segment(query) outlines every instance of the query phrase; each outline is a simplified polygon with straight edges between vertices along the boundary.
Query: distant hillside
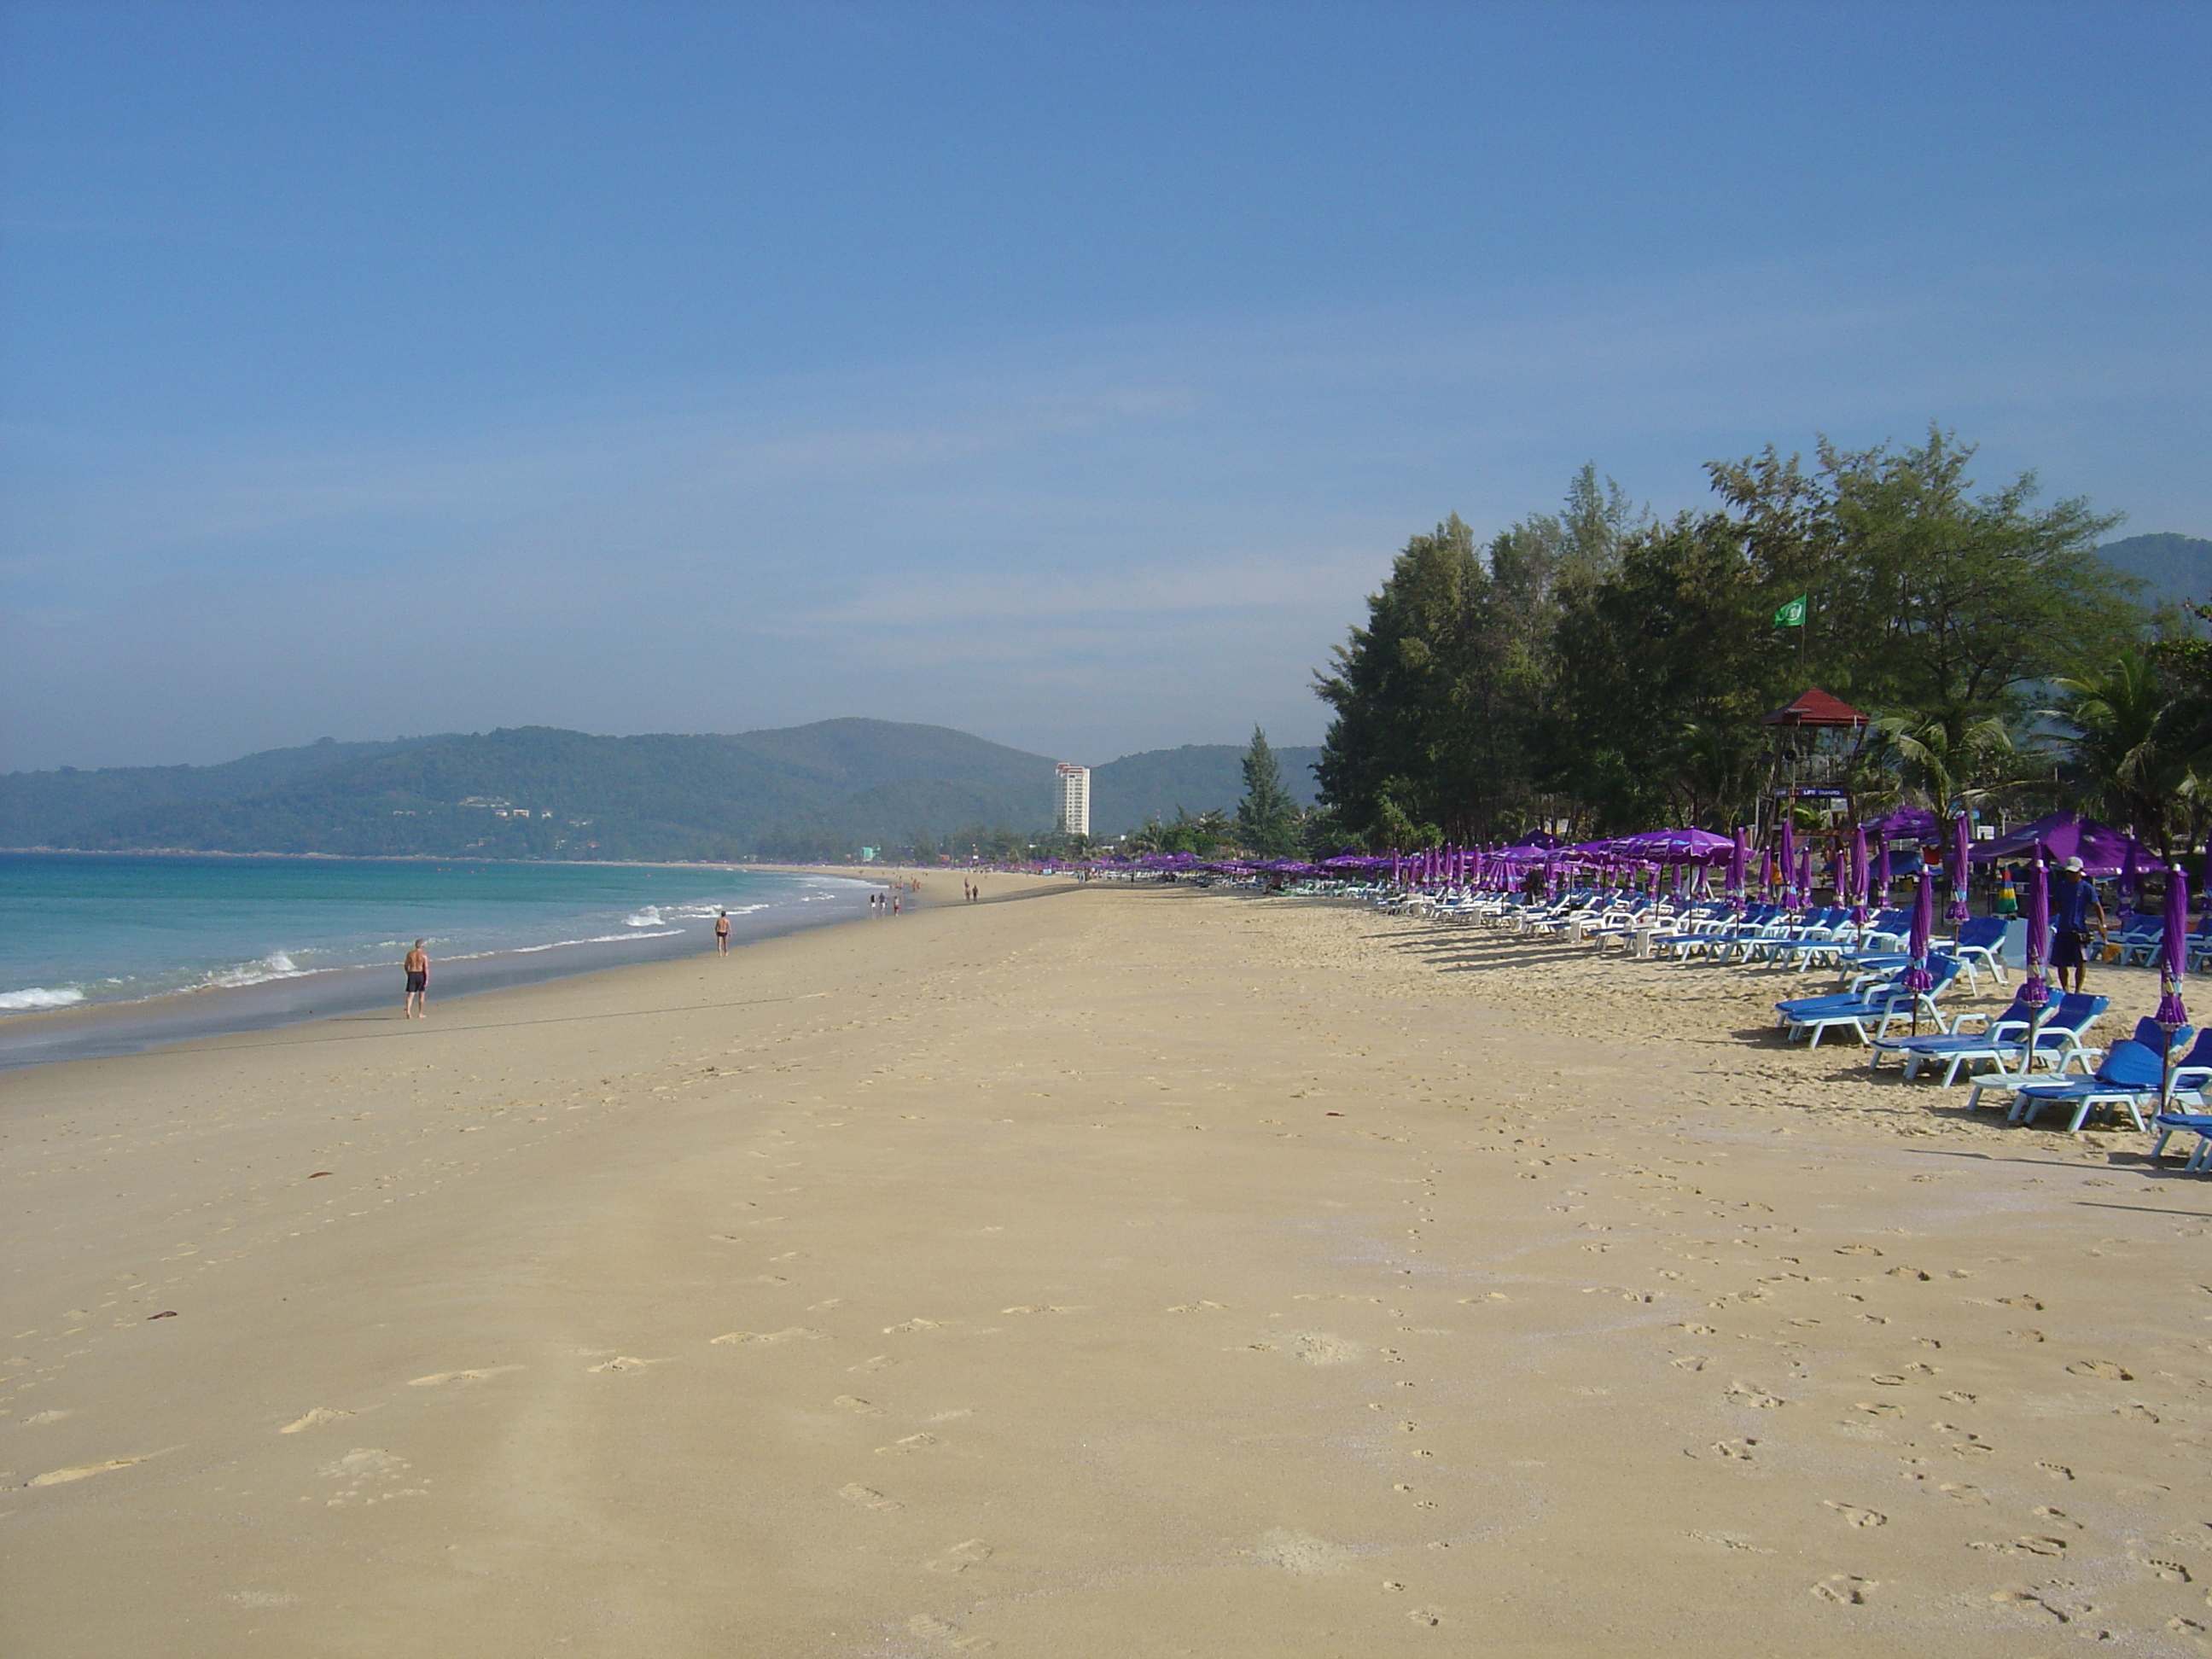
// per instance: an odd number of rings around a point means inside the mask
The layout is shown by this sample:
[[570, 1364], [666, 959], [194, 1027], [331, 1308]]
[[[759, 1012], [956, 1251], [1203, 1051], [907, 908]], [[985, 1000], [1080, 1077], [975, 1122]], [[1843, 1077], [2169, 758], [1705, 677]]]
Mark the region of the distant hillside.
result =
[[258, 755], [221, 766], [18, 773], [0, 777], [0, 845], [116, 850], [158, 848], [212, 851], [573, 859], [672, 859], [836, 854], [864, 843], [897, 846], [978, 823], [1040, 831], [1051, 824], [1053, 762], [944, 727], [840, 719], [799, 727], [720, 736], [599, 737], [541, 726], [378, 744], [323, 744]]
[[2137, 577], [2148, 584], [2144, 598], [2148, 603], [2202, 604], [2212, 599], [2212, 540], [2168, 532], [2139, 535], [2104, 545], [2097, 550], [2105, 560], [2124, 574]]
[[[1243, 745], [1206, 744], [1131, 754], [1091, 770], [1091, 829], [1095, 836], [1109, 836], [1136, 830], [1151, 816], [1171, 820], [1178, 806], [1194, 815], [1216, 808], [1232, 814], [1243, 793], [1242, 765]], [[1319, 747], [1286, 747], [1275, 750], [1285, 787], [1304, 807], [1313, 805], [1317, 787], [1310, 769], [1322, 754]]]

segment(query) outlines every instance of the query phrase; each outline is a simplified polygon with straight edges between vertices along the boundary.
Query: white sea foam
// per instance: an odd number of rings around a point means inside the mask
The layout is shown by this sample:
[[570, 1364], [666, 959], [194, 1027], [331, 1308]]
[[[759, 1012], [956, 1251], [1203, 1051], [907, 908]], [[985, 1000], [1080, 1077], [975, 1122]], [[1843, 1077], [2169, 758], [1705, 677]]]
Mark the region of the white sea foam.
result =
[[[532, 954], [565, 947], [604, 943], [627, 943], [640, 939], [680, 936], [685, 930], [676, 928], [653, 932], [639, 932], [556, 941], [533, 945], [515, 947], [510, 951], [478, 953], [482, 957], [507, 954]], [[453, 960], [477, 959], [474, 957], [457, 957]]]
[[662, 926], [665, 919], [659, 908], [654, 906], [647, 906], [625, 918], [625, 925], [635, 928], [656, 927]]
[[76, 987], [50, 988], [33, 987], [16, 991], [0, 993], [0, 1012], [30, 1012], [64, 1007], [83, 1001], [85, 994]]
[[204, 987], [211, 988], [239, 988], [283, 978], [295, 977], [313, 970], [299, 968], [288, 954], [280, 951], [256, 961], [219, 970], [208, 975], [202, 982]]

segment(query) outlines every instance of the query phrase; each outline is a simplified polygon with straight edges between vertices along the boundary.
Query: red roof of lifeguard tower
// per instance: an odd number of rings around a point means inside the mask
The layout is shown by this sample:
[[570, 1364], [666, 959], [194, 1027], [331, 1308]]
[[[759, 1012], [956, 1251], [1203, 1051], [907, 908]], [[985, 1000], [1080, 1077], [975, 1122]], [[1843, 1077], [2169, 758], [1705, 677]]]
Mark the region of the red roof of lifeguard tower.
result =
[[1784, 708], [1761, 718], [1762, 725], [1812, 727], [1856, 728], [1867, 725], [1869, 717], [1818, 688], [1808, 689]]

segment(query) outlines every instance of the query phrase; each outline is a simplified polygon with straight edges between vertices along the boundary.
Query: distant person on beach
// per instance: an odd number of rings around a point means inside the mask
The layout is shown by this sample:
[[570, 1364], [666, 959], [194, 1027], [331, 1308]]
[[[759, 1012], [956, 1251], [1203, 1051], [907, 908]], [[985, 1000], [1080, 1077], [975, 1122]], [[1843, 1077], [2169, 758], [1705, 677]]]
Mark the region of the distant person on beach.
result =
[[714, 928], [718, 955], [728, 954], [730, 936], [730, 923], [726, 908], [722, 908], [719, 912]]
[[[2083, 988], [2087, 951], [2092, 934], [2091, 911], [2094, 912], [2094, 933], [2100, 940], [2108, 930], [2108, 920], [2093, 883], [2087, 877], [2079, 857], [2066, 860], [2054, 883], [2052, 906], [2055, 933], [2051, 951], [2051, 964], [2062, 992], [2069, 988], [2078, 994]], [[2070, 988], [2066, 982], [2069, 969], [2073, 976]]]
[[424, 940], [418, 938], [403, 960], [406, 994], [404, 1017], [410, 1018], [419, 1017], [427, 1018], [427, 989], [429, 969], [429, 960], [423, 948]]

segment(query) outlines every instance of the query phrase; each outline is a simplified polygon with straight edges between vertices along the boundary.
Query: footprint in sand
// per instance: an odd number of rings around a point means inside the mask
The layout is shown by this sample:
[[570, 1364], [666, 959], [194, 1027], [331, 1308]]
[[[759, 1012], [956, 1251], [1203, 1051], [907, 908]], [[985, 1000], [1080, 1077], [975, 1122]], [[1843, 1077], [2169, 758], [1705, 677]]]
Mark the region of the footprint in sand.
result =
[[745, 1331], [734, 1331], [710, 1339], [710, 1345], [752, 1345], [772, 1346], [795, 1340], [828, 1340], [828, 1334], [807, 1328], [787, 1328], [774, 1333], [758, 1333]]
[[624, 1355], [617, 1355], [586, 1369], [589, 1373], [593, 1374], [642, 1370], [660, 1364], [672, 1363], [669, 1358], [646, 1358]]
[[2134, 1380], [2133, 1376], [2116, 1362], [2106, 1360], [2080, 1360], [2069, 1364], [2064, 1368], [2069, 1374], [2123, 1382]]
[[354, 1415], [353, 1411], [317, 1407], [311, 1409], [303, 1415], [280, 1427], [277, 1432], [287, 1435], [295, 1434], [316, 1426]]
[[1445, 1615], [1445, 1609], [1432, 1606], [1425, 1606], [1410, 1610], [1406, 1616], [1411, 1621], [1427, 1627], [1440, 1627]]
[[521, 1370], [523, 1366], [517, 1364], [441, 1372], [410, 1380], [409, 1387], [435, 1387], [454, 1382], [473, 1384], [497, 1376]]
[[902, 1363], [890, 1356], [879, 1355], [848, 1368], [848, 1374], [870, 1374], [890, 1368]]
[[942, 1322], [924, 1318], [916, 1317], [893, 1326], [884, 1328], [884, 1334], [896, 1334], [931, 1330], [942, 1328]]
[[1869, 1528], [1886, 1526], [1887, 1516], [1878, 1512], [1832, 1500], [1824, 1500], [1826, 1506], [1837, 1512], [1839, 1516], [1855, 1528]]
[[251, 1590], [242, 1590], [228, 1594], [224, 1599], [245, 1608], [257, 1610], [281, 1608], [298, 1605], [302, 1598], [293, 1593]]
[[1749, 1462], [1754, 1461], [1754, 1450], [1759, 1442], [1753, 1437], [1713, 1443], [1712, 1450], [1723, 1458]]
[[1837, 1605], [1856, 1606], [1865, 1604], [1875, 1583], [1850, 1575], [1837, 1574], [1830, 1576], [1811, 1587], [1810, 1593], [1819, 1598]]
[[942, 1618], [929, 1614], [916, 1614], [906, 1620], [906, 1629], [911, 1635], [941, 1644], [956, 1651], [981, 1653], [996, 1645], [988, 1638], [978, 1636], [963, 1636], [960, 1626]]
[[875, 1448], [876, 1455], [902, 1455], [909, 1454], [939, 1443], [937, 1437], [925, 1432], [906, 1437], [890, 1445]]
[[926, 1570], [940, 1574], [956, 1575], [990, 1559], [994, 1553], [993, 1547], [984, 1540], [979, 1538], [967, 1540], [952, 1546], [926, 1564]]
[[1760, 1409], [1772, 1409], [1787, 1404], [1785, 1401], [1747, 1382], [1735, 1382], [1724, 1393], [1724, 1396], [1735, 1403]]
[[836, 1397], [831, 1403], [840, 1407], [861, 1415], [882, 1415], [881, 1408], [863, 1399], [848, 1395], [843, 1395]]
[[871, 1510], [884, 1511], [896, 1510], [902, 1508], [902, 1504], [876, 1490], [854, 1482], [840, 1488], [837, 1495], [843, 1499]]
[[23, 1425], [29, 1426], [45, 1425], [60, 1420], [76, 1413], [73, 1408], [43, 1411], [22, 1419]]
[[1169, 1307], [1166, 1311], [1172, 1314], [1188, 1314], [1212, 1310], [1226, 1310], [1227, 1305], [1209, 1300], [1201, 1300], [1197, 1302]]

